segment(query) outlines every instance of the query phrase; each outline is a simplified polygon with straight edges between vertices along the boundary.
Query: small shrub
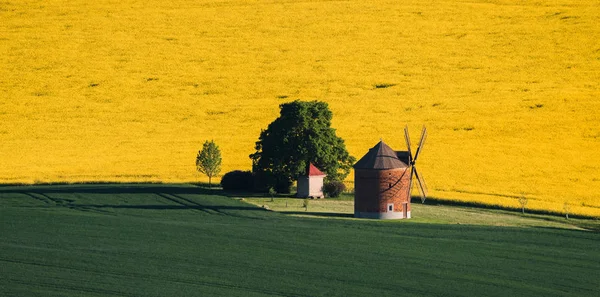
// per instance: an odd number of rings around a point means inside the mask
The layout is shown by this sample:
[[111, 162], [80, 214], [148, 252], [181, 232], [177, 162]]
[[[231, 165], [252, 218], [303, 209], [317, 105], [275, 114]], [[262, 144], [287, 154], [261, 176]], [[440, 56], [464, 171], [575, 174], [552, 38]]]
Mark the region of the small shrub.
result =
[[457, 127], [452, 130], [456, 131], [460, 131], [462, 130], [467, 131], [471, 131], [475, 129], [473, 126], [468, 126], [464, 127]]
[[269, 194], [271, 197], [271, 202], [275, 201], [274, 200], [274, 194], [275, 196], [277, 192], [273, 189], [275, 188], [270, 187], [272, 188], [269, 188]]
[[323, 191], [327, 197], [339, 197], [341, 193], [345, 191], [346, 187], [344, 183], [340, 181], [332, 181], [324, 184], [323, 189]]
[[221, 185], [224, 190], [235, 191], [252, 191], [253, 187], [253, 174], [249, 171], [244, 171], [236, 170], [227, 173], [222, 177], [221, 181]]
[[373, 86], [377, 89], [387, 88], [395, 86], [397, 84], [389, 83], [379, 83], [381, 84], [376, 84]]
[[536, 109], [544, 107], [544, 104], [536, 104], [532, 106], [529, 106], [530, 109]]

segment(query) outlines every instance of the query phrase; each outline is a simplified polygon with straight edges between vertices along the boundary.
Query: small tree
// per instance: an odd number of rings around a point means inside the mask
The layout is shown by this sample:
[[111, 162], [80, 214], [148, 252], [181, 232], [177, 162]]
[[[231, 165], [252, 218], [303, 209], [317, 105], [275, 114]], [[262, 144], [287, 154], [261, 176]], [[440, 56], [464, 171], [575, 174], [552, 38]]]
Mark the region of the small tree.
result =
[[310, 200], [307, 198], [303, 199], [303, 201], [302, 207], [304, 207], [306, 212], [308, 209], [309, 204]]
[[218, 175], [220, 171], [221, 162], [222, 160], [220, 151], [218, 147], [213, 140], [204, 142], [202, 150], [199, 151], [196, 160], [196, 167], [199, 172], [207, 175], [209, 179], [209, 186], [212, 186], [211, 181], [212, 177]]
[[563, 206], [564, 211], [565, 213], [566, 219], [569, 219], [569, 213], [571, 209], [571, 207], [569, 203], [567, 202], [569, 201], [565, 201], [564, 205]]
[[518, 198], [518, 200], [521, 206], [522, 210], [522, 214], [526, 213], [524, 211], [526, 206], [528, 202], [528, 199], [524, 196], [522, 196]]
[[269, 188], [269, 194], [271, 197], [271, 202], [274, 202], [274, 195], [277, 193], [274, 188], [270, 187], [272, 188]]

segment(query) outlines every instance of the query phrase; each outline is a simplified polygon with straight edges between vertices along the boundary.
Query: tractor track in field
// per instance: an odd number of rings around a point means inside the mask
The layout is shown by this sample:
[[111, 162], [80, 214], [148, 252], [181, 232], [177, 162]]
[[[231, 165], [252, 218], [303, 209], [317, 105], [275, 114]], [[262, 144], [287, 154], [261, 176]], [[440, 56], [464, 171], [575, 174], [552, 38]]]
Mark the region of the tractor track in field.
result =
[[33, 192], [22, 192], [22, 193], [31, 197], [35, 199], [43, 202], [46, 204], [48, 204], [56, 206], [65, 206], [72, 205], [72, 203], [76, 200], [68, 199], [61, 199], [53, 198], [46, 194], [39, 192], [35, 192], [35, 196]]
[[193, 202], [188, 199], [183, 198], [172, 194], [161, 193], [157, 193], [157, 195], [161, 197], [177, 204], [181, 206], [183, 206], [192, 210], [196, 210], [202, 212], [213, 215], [217, 213], [215, 213], [210, 211], [203, 205]]
[[57, 205], [65, 204], [65, 200], [66, 201], [68, 205], [69, 204], [75, 201], [73, 200], [69, 200], [59, 199], [53, 198], [46, 194], [39, 192], [37, 194], [43, 197], [48, 200], [52, 201]]
[[210, 206], [199, 204], [189, 199], [179, 196], [181, 195], [172, 194], [168, 194], [179, 199], [181, 199], [189, 203], [194, 205], [194, 207], [199, 207], [205, 209], [211, 210], [211, 211], [215, 212], [215, 214], [228, 216], [247, 219], [261, 219], [242, 215], [236, 214], [229, 212], [225, 212], [221, 210], [220, 210], [218, 206]]
[[218, 206], [212, 206], [200, 204], [190, 199], [182, 197], [182, 196], [170, 193], [157, 193], [159, 196], [176, 203], [179, 205], [187, 207], [193, 210], [201, 211], [202, 212], [213, 215], [221, 215], [241, 218], [248, 219], [261, 219], [258, 218], [247, 216], [237, 214], [220, 210]]
[[203, 209], [207, 209], [212, 211], [216, 213], [217, 214], [223, 215], [227, 215], [227, 214], [219, 210], [218, 208], [210, 206], [202, 205], [198, 203], [187, 198], [185, 198], [179, 195], [173, 194], [168, 194], [175, 198], [180, 199], [188, 203], [198, 207], [202, 207]]
[[[42, 202], [47, 205], [56, 205], [56, 203], [54, 200], [50, 199], [44, 195], [41, 197], [34, 195], [34, 193], [27, 192], [23, 192], [23, 194], [35, 199]], [[38, 194], [37, 192], [36, 194]], [[51, 201], [48, 201], [49, 200]]]
[[66, 199], [61, 199], [53, 198], [46, 194], [39, 192], [23, 192], [23, 194], [42, 202], [48, 206], [65, 207], [70, 209], [82, 211], [87, 212], [93, 212], [105, 214], [111, 214], [111, 212], [103, 210], [98, 209], [93, 207], [80, 206], [72, 203], [76, 200]]
[[114, 213], [110, 211], [103, 210], [96, 207], [85, 206], [73, 205], [69, 205], [68, 208], [80, 211], [89, 212], [99, 213], [104, 214], [109, 214], [114, 215]]
[[[225, 211], [218, 205], [207, 205], [196, 202], [191, 199], [182, 196], [178, 194], [168, 193], [153, 193], [160, 197], [169, 201], [174, 204], [183, 208], [211, 215], [220, 215], [250, 219], [259, 219], [261, 218], [237, 214], [239, 213]], [[42, 207], [64, 207], [70, 209], [79, 211], [103, 214], [109, 214], [114, 215], [114, 212], [101, 209], [102, 205], [83, 205], [77, 204], [75, 199], [67, 199], [52, 197], [47, 194], [40, 192], [18, 192], [24, 195], [28, 196], [44, 204]], [[227, 205], [222, 207], [227, 208]]]

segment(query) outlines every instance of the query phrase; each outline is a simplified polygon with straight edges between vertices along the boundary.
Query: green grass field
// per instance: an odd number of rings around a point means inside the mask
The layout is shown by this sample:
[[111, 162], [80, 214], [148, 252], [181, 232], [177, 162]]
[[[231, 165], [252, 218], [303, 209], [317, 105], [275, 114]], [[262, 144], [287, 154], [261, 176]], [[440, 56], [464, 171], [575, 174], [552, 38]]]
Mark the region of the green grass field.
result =
[[364, 220], [299, 217], [262, 209], [212, 190], [186, 185], [74, 185], [18, 187], [0, 187], [0, 292], [5, 296], [374, 296], [483, 296], [597, 296], [600, 282], [596, 274], [600, 265], [600, 233], [549, 227], [511, 227], [436, 223], [430, 220], [419, 221], [417, 212], [426, 208], [414, 208], [415, 220], [397, 222]]
[[525, 195], [531, 208], [557, 212], [568, 202], [575, 214], [600, 217], [600, 42], [600, 1], [560, 0], [538, 1], [509, 0], [405, 1], [253, 0], [163, 0], [129, 1], [1, 0], [0, 11], [0, 183], [111, 182], [191, 182], [208, 180], [195, 170], [195, 158], [204, 141], [214, 139], [223, 152], [223, 174], [232, 170], [251, 170], [249, 157], [262, 130], [279, 115], [279, 104], [297, 99], [326, 101], [334, 115], [332, 124], [352, 155], [359, 158], [381, 139], [397, 150], [406, 149], [402, 128], [408, 124], [415, 144], [422, 124], [430, 131], [418, 164], [432, 196], [452, 200], [516, 207], [516, 199]]
[[[593, 230], [600, 231], [600, 219], [582, 219], [571, 216], [567, 220], [564, 216], [534, 213], [530, 213], [529, 209], [523, 214], [516, 210], [512, 210], [491, 208], [484, 205], [475, 206], [465, 206], [449, 201], [443, 201], [428, 199], [425, 204], [420, 203], [420, 198], [413, 199], [412, 207], [413, 219], [401, 223], [463, 224], [473, 225], [519, 227], [530, 227], [557, 228], [579, 230]], [[254, 205], [290, 215], [304, 217], [353, 219], [354, 207], [353, 194], [345, 193], [341, 197], [313, 200], [309, 200], [308, 208], [303, 207], [303, 199], [294, 198], [281, 195], [275, 198], [265, 197], [256, 197], [248, 196], [240, 198]]]

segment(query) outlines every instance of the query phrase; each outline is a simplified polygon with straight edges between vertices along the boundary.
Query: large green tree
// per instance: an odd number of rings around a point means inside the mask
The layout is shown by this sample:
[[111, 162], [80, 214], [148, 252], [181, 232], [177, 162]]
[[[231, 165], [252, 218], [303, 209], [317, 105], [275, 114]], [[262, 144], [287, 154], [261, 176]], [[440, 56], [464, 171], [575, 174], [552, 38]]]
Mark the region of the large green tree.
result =
[[205, 141], [202, 149], [198, 152], [196, 160], [196, 167], [199, 172], [207, 175], [209, 179], [209, 186], [211, 186], [211, 181], [212, 177], [218, 175], [221, 169], [221, 161], [222, 161], [220, 149], [213, 140], [209, 141]]
[[329, 180], [342, 180], [348, 175], [355, 160], [347, 151], [343, 139], [337, 136], [331, 125], [332, 113], [329, 109], [327, 103], [318, 101], [296, 101], [280, 104], [280, 116], [271, 123], [266, 130], [261, 131], [260, 137], [255, 146], [256, 152], [250, 155], [253, 163], [253, 172], [257, 179], [258, 187], [263, 190], [273, 186], [278, 193], [289, 193], [291, 184], [304, 172], [310, 162], [326, 173]]

